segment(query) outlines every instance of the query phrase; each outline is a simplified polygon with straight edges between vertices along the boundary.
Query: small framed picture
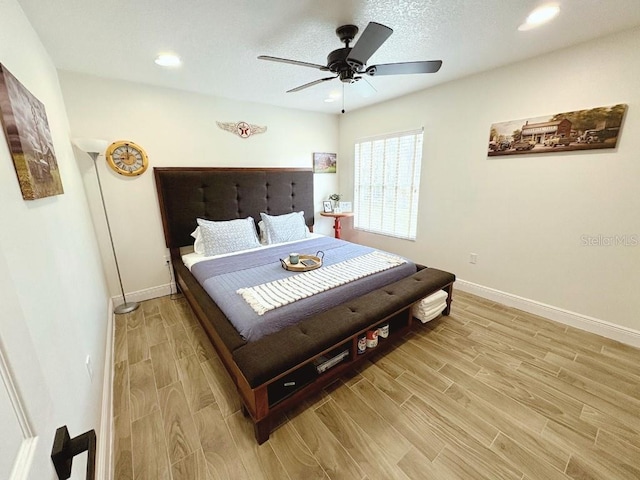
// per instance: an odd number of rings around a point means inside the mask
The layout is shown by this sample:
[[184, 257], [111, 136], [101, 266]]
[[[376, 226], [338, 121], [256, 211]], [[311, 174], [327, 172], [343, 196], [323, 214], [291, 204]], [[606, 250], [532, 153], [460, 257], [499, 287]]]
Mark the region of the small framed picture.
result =
[[316, 152], [313, 155], [313, 173], [336, 173], [337, 169], [337, 157], [336, 153]]
[[331, 201], [323, 201], [323, 209], [324, 213], [331, 213], [332, 211], [332, 205]]
[[344, 202], [342, 201], [338, 203], [338, 204], [342, 212], [352, 212], [352, 202]]

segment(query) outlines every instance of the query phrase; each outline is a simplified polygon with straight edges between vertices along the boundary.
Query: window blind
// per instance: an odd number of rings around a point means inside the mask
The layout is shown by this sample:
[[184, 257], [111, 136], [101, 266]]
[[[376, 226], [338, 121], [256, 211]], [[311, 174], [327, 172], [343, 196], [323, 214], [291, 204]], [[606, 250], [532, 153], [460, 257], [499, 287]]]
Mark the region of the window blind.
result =
[[354, 228], [369, 232], [412, 240], [416, 238], [420, 174], [423, 140], [423, 129], [372, 137], [358, 140], [355, 145], [354, 163], [355, 167], [354, 178]]

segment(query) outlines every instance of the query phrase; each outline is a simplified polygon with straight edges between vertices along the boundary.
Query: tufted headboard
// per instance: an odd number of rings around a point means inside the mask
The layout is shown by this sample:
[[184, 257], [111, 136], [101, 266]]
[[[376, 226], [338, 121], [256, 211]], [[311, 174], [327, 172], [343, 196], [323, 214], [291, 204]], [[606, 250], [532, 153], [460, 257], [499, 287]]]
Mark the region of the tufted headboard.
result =
[[258, 223], [261, 211], [274, 216], [304, 210], [306, 224], [311, 228], [314, 223], [313, 174], [311, 169], [293, 168], [275, 168], [269, 169], [247, 168], [226, 168], [167, 167], [154, 169], [154, 173], [167, 248], [177, 248], [193, 244], [193, 239], [190, 235], [197, 226], [196, 218], [221, 221], [252, 216]]

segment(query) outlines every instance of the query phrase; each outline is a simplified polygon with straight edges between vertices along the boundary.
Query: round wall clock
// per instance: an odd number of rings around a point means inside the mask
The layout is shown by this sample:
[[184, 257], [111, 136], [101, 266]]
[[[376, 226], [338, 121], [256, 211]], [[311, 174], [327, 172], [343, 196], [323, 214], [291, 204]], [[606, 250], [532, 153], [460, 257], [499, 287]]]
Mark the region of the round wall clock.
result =
[[144, 173], [148, 166], [148, 158], [146, 153], [142, 147], [130, 141], [115, 141], [107, 149], [106, 154], [106, 158], [109, 165], [114, 171], [122, 175], [129, 176], [136, 176]]

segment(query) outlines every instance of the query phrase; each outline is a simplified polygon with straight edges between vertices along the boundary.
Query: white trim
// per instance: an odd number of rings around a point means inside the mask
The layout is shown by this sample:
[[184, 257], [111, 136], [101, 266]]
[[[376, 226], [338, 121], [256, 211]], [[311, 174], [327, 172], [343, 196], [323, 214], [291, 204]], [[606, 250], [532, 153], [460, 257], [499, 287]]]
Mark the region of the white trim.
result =
[[9, 480], [27, 480], [28, 478], [38, 442], [39, 437], [38, 436], [24, 439], [16, 456], [16, 458]]
[[1, 344], [0, 345], [0, 376], [4, 384], [18, 422], [24, 438], [26, 439], [34, 437], [32, 428], [30, 424], [24, 408], [22, 400], [17, 390]]
[[[169, 295], [173, 292], [176, 293], [176, 287], [174, 283], [173, 283], [158, 286], [147, 289], [134, 292], [127, 292], [126, 294], [127, 301], [132, 302], [132, 301], [139, 302]], [[118, 305], [123, 304], [122, 295], [118, 295], [111, 298], [113, 304]]]
[[[640, 347], [640, 331], [619, 325], [603, 320], [577, 313], [505, 292], [466, 281], [458, 278], [455, 283], [455, 288], [511, 307], [517, 308], [526, 312], [541, 316], [560, 323], [568, 325], [615, 340], [636, 347]], [[452, 299], [455, 303], [455, 294]]]
[[15, 459], [10, 477], [10, 480], [22, 480], [27, 478], [31, 469], [36, 446], [39, 438], [33, 434], [34, 431], [30, 423], [24, 407], [24, 403], [17, 389], [1, 343], [0, 344], [0, 377], [5, 388], [21, 431], [23, 438]]
[[103, 385], [102, 406], [99, 436], [97, 440], [96, 465], [96, 478], [105, 479], [111, 478], [113, 437], [112, 420], [113, 388], [113, 365], [114, 331], [115, 325], [113, 307], [113, 301], [109, 300], [108, 304], [105, 353], [103, 380]]

